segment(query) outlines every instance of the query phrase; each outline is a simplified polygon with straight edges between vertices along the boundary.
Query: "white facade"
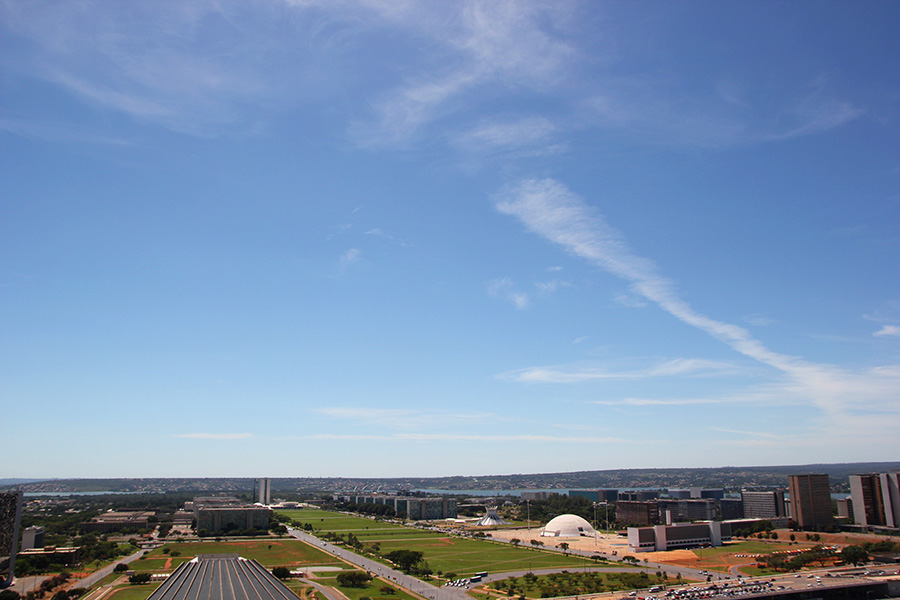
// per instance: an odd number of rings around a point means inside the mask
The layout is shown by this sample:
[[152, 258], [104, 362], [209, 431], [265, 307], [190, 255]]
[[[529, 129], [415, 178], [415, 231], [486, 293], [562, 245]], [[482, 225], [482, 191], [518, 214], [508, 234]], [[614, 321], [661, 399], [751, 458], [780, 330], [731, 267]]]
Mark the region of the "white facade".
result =
[[271, 504], [271, 493], [270, 478], [262, 478], [257, 480], [257, 502], [267, 506]]
[[587, 536], [592, 537], [596, 535], [596, 532], [588, 521], [576, 515], [568, 514], [564, 514], [556, 517], [549, 522], [545, 526], [542, 530], [540, 535], [544, 537], [574, 537]]

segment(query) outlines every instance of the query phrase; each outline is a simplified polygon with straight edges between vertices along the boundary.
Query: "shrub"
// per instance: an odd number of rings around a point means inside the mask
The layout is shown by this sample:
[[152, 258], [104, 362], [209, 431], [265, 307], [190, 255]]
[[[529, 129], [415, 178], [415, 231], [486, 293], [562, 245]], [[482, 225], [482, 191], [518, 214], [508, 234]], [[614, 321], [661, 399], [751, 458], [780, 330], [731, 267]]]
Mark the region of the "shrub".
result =
[[136, 574], [129, 576], [129, 584], [136, 585], [149, 583], [151, 577], [150, 573], [136, 573]]
[[343, 587], [360, 588], [366, 587], [369, 581], [371, 581], [372, 577], [366, 573], [359, 571], [343, 571], [337, 575], [336, 580], [339, 586]]

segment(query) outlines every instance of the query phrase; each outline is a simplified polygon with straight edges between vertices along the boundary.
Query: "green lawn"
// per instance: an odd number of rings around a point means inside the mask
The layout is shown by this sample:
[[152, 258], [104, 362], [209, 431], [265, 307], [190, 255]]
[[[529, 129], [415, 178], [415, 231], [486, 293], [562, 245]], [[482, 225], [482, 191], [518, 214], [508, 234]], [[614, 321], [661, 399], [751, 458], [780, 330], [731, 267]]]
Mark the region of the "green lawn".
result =
[[452, 536], [386, 522], [319, 510], [299, 510], [295, 511], [278, 511], [301, 523], [310, 523], [314, 528], [342, 535], [351, 533], [368, 546], [378, 542], [380, 554], [385, 554], [393, 550], [406, 549], [423, 552], [425, 560], [433, 572], [453, 572], [460, 576], [470, 575], [483, 570], [509, 571], [559, 567], [564, 568], [577, 568], [585, 565], [584, 559], [547, 551], [537, 551], [523, 547], [517, 548], [508, 544]]
[[268, 567], [279, 566], [318, 565], [341, 564], [334, 557], [299, 540], [268, 538], [270, 539], [253, 540], [170, 543], [147, 554], [145, 559], [131, 563], [135, 569], [145, 570], [141, 563], [157, 564], [168, 557], [161, 550], [165, 548], [181, 553], [179, 557], [173, 558], [173, 562], [189, 559], [199, 554], [237, 554], [245, 558], [257, 560], [261, 564]]
[[728, 554], [770, 554], [777, 551], [781, 551], [812, 548], [815, 544], [805, 543], [799, 543], [795, 545], [791, 545], [779, 543], [768, 543], [760, 541], [741, 541], [743, 542], [730, 543], [719, 547], [696, 549], [694, 550], [695, 554], [704, 558], [709, 557], [716, 557]]
[[[129, 564], [129, 569], [133, 569], [136, 571], [163, 571], [168, 560], [167, 556], [153, 555], [152, 559], [148, 554], [148, 558], [144, 558], [134, 561]], [[172, 571], [184, 562], [189, 561], [192, 557], [179, 556], [171, 558], [171, 564], [168, 571]]]
[[129, 585], [116, 588], [110, 595], [106, 597], [110, 600], [146, 600], [161, 584], [161, 582], [154, 582], [154, 583], [143, 585]]
[[434, 572], [452, 572], [461, 577], [468, 576], [480, 571], [499, 572], [548, 568], [577, 568], [594, 563], [579, 557], [567, 556], [557, 552], [543, 551], [514, 547], [504, 543], [489, 542], [467, 538], [445, 537], [437, 537], [430, 539], [397, 541], [379, 543], [382, 554], [398, 549], [409, 549], [423, 552], [425, 561]]
[[[373, 579], [365, 588], [351, 588], [338, 586], [335, 573], [335, 577], [317, 577], [315, 581], [320, 585], [337, 588], [351, 600], [358, 600], [363, 597], [366, 596], [375, 600], [418, 600], [418, 598], [409, 594], [401, 588], [378, 579]], [[387, 594], [382, 592], [381, 589], [386, 586], [395, 590], [395, 594]]]
[[665, 580], [647, 572], [624, 572], [620, 573], [580, 572], [574, 571], [566, 573], [556, 573], [548, 575], [512, 578], [490, 583], [488, 587], [509, 596], [525, 594], [529, 598], [569, 596], [646, 588], [654, 585], [674, 582], [674, 580]]

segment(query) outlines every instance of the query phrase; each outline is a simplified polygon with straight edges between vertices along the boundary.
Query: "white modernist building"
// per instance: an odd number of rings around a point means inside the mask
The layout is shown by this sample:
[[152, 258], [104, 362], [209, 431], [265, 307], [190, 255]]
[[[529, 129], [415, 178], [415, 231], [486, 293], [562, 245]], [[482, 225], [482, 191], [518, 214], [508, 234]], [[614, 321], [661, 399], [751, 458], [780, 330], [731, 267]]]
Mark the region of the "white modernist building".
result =
[[544, 537], [582, 537], [580, 536], [592, 537], [597, 536], [596, 532], [587, 520], [579, 516], [570, 514], [564, 514], [556, 517], [547, 523], [541, 531], [540, 535]]
[[678, 523], [671, 525], [658, 525], [650, 527], [631, 527], [627, 528], [629, 550], [633, 552], [664, 551], [676, 549], [708, 546], [720, 546], [731, 539], [731, 529], [730, 524], [716, 521], [707, 521], [695, 523]]

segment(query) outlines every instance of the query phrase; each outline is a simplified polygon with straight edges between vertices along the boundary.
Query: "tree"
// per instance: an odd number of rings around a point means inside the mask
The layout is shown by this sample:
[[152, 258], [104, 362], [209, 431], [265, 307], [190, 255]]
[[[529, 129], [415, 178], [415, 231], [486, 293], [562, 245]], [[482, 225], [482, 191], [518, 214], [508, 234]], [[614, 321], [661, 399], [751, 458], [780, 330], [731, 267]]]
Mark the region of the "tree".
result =
[[424, 556], [423, 552], [403, 549], [390, 552], [385, 555], [386, 558], [406, 572], [409, 572], [422, 561]]
[[843, 562], [855, 565], [865, 564], [869, 559], [868, 553], [862, 546], [856, 545], [850, 545], [842, 549], [840, 556]]
[[291, 576], [290, 569], [285, 566], [279, 566], [272, 569], [272, 575], [281, 580], [289, 579]]
[[143, 572], [141, 573], [137, 573], [133, 575], [129, 576], [129, 583], [133, 585], [137, 585], [149, 583], [151, 577], [150, 573]]
[[123, 572], [128, 570], [128, 566], [124, 563], [118, 563], [114, 568], [114, 572]]
[[518, 546], [521, 542], [522, 541], [518, 538], [512, 538], [508, 541], [515, 547], [519, 547]]
[[569, 548], [569, 544], [567, 542], [563, 542], [559, 544], [558, 543], [558, 547], [563, 550], [563, 551], [566, 555]]
[[790, 536], [790, 541], [793, 542], [796, 540], [796, 535], [793, 533], [791, 533]]
[[365, 588], [372, 578], [371, 576], [364, 572], [360, 571], [342, 571], [337, 575], [336, 580], [339, 586], [343, 587], [360, 588]]

